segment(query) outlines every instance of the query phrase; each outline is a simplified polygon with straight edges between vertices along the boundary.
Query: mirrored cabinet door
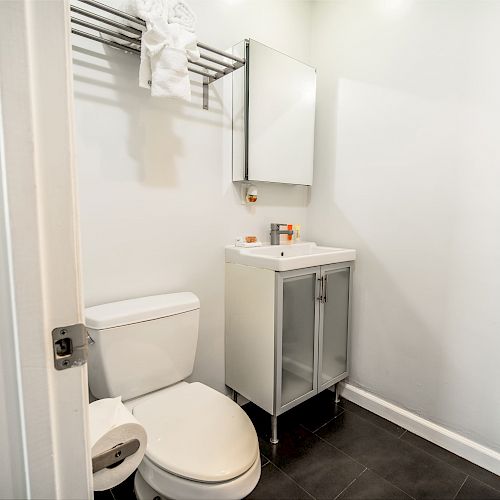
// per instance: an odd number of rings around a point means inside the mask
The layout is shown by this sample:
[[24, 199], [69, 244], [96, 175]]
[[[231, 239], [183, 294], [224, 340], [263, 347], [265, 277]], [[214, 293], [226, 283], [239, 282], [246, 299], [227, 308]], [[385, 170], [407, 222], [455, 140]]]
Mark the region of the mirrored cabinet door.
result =
[[246, 66], [233, 72], [233, 180], [238, 181], [246, 180], [294, 184], [299, 185], [312, 185], [313, 177], [314, 134], [316, 91], [316, 69], [291, 57], [254, 40], [248, 40], [232, 48], [235, 54], [248, 60]]
[[279, 340], [277, 344], [281, 343], [281, 370], [278, 366], [281, 383], [279, 384], [281, 395], [278, 405], [282, 408], [317, 389], [317, 381], [315, 376], [317, 340], [318, 309], [316, 300], [318, 276], [317, 272], [305, 271], [300, 274], [296, 272], [279, 274], [284, 276], [279, 278], [279, 289], [282, 294], [282, 306], [279, 314], [281, 321], [281, 336], [278, 332]]
[[349, 313], [350, 268], [327, 270], [322, 273], [324, 278], [322, 312], [322, 328], [320, 332], [320, 363], [319, 384], [320, 388], [329, 384], [335, 379], [347, 372], [348, 331]]

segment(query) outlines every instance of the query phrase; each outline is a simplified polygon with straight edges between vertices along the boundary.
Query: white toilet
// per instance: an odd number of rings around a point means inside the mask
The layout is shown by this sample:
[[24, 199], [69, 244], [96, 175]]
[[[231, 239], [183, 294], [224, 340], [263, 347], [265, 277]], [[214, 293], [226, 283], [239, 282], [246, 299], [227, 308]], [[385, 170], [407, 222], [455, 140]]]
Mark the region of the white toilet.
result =
[[148, 438], [147, 452], [135, 476], [135, 489], [138, 500], [169, 499], [240, 499], [252, 492], [260, 477], [260, 456], [257, 436], [252, 423], [244, 411], [228, 397], [200, 383], [187, 383], [182, 381], [192, 373], [197, 343], [200, 305], [198, 298], [192, 293], [186, 292], [147, 297], [91, 307], [86, 310], [86, 324], [90, 335], [94, 342], [89, 344], [89, 385], [94, 397], [101, 398], [121, 396], [125, 405], [145, 427]]

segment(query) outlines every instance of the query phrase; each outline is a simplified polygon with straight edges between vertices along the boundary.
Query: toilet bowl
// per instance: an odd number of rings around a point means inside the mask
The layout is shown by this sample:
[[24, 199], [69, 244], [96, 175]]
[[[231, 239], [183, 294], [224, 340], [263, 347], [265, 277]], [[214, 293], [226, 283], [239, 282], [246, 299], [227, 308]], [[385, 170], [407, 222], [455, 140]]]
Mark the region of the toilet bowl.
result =
[[[260, 476], [260, 457], [257, 438], [253, 425], [244, 411], [234, 402], [220, 393], [200, 383], [181, 383], [127, 403], [127, 407], [145, 428], [148, 436], [148, 445], [145, 457], [135, 480], [138, 500], [153, 500], [156, 496], [179, 499], [233, 499], [242, 498], [250, 493], [256, 485]], [[142, 485], [143, 480], [149, 487]]]
[[193, 293], [181, 293], [142, 298], [94, 307], [86, 310], [86, 320], [90, 335], [95, 342], [89, 346], [89, 382], [92, 393], [98, 398], [122, 396], [125, 405], [145, 428], [148, 440], [145, 456], [135, 476], [134, 486], [138, 500], [169, 499], [189, 500], [200, 499], [237, 499], [245, 497], [254, 489], [260, 477], [260, 456], [257, 436], [252, 423], [244, 411], [228, 397], [199, 382], [188, 383], [183, 380], [192, 373], [198, 332], [199, 302]]

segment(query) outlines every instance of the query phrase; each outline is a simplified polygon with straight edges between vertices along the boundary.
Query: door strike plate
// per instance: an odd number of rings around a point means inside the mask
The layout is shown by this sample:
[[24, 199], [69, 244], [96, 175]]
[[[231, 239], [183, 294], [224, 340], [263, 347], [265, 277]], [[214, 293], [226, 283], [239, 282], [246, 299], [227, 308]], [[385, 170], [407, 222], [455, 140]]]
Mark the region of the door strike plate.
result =
[[52, 338], [54, 358], [54, 365], [57, 370], [62, 370], [73, 367], [82, 365], [87, 362], [88, 354], [87, 331], [82, 323], [73, 325], [55, 328], [52, 332]]

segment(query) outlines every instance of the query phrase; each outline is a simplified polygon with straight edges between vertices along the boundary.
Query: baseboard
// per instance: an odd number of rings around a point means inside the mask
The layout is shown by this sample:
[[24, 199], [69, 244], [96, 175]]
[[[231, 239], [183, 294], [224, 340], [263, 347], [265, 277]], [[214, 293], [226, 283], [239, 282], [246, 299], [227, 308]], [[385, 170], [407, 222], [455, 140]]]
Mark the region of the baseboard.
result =
[[412, 432], [417, 435], [458, 455], [500, 476], [500, 453], [486, 447], [410, 412], [364, 390], [350, 384], [340, 383], [340, 390], [342, 397]]

